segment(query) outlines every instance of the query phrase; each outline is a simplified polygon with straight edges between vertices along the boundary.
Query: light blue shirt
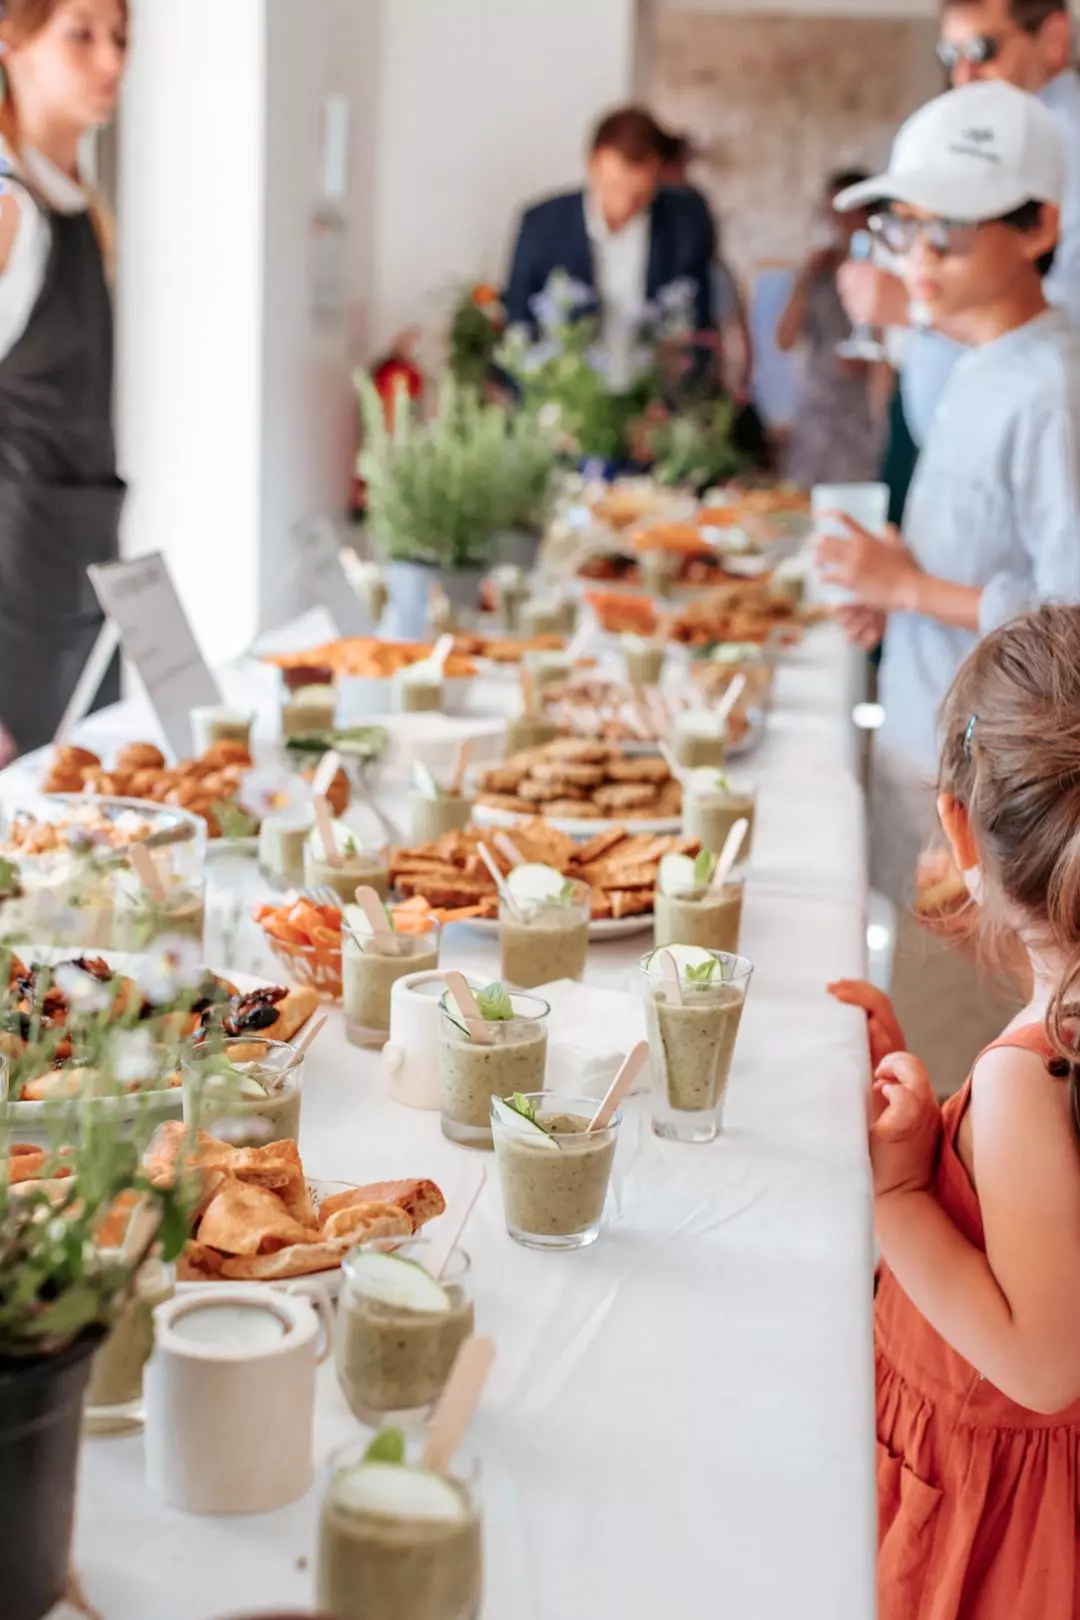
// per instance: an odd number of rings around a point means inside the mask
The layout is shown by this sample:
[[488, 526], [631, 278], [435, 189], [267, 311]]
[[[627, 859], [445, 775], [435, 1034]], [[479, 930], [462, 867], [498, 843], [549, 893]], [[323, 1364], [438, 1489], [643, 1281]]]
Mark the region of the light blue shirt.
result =
[[[1043, 285], [1049, 302], [1067, 311], [1075, 324], [1080, 328], [1080, 74], [1070, 68], [1049, 81], [1037, 95], [1055, 118], [1065, 144], [1067, 156], [1066, 190], [1062, 205], [1060, 235], [1054, 265]], [[926, 443], [935, 412], [954, 365], [963, 353], [963, 346], [937, 332], [911, 332], [901, 374], [901, 386], [905, 416], [914, 441], [920, 448]]]
[[[989, 344], [965, 351], [953, 368], [927, 446], [918, 463], [904, 518], [904, 539], [922, 569], [930, 575], [981, 589], [979, 635], [1048, 600], [1080, 603], [1080, 334], [1063, 310], [1053, 310]], [[907, 612], [889, 616], [879, 685], [886, 718], [879, 734], [883, 746], [910, 762], [914, 771], [933, 777], [937, 761], [936, 719], [939, 707], [960, 665], [980, 637]]]

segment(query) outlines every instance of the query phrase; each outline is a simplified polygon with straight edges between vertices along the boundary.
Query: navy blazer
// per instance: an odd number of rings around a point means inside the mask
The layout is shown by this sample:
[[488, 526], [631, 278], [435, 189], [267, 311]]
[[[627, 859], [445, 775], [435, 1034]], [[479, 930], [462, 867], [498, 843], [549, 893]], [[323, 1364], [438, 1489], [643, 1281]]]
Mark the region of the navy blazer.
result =
[[[557, 268], [596, 291], [596, 283], [592, 249], [586, 226], [583, 190], [554, 196], [526, 210], [520, 224], [504, 303], [510, 324], [527, 324], [536, 329], [531, 300], [542, 291]], [[690, 280], [694, 286], [696, 331], [706, 331], [713, 327], [713, 271], [715, 256], [715, 227], [708, 207], [701, 194], [687, 188], [660, 188], [650, 210], [651, 235], [645, 294], [650, 301], [665, 287], [679, 280]]]

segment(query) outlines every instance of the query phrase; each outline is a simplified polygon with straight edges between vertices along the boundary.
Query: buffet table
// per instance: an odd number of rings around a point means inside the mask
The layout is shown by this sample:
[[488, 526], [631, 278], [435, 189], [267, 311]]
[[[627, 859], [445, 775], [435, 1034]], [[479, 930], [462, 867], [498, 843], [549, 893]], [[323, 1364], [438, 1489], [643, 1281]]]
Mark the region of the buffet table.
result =
[[[765, 744], [745, 768], [759, 783], [758, 826], [741, 950], [756, 964], [719, 1143], [701, 1148], [661, 1142], [650, 1131], [648, 1097], [628, 1100], [605, 1229], [593, 1249], [561, 1255], [522, 1251], [507, 1238], [493, 1170], [468, 1230], [478, 1330], [494, 1336], [498, 1357], [471, 1439], [482, 1463], [487, 1592], [484, 1614], [492, 1620], [655, 1620], [658, 1615], [725, 1615], [750, 1620], [869, 1620], [874, 1612], [875, 1514], [871, 1329], [872, 1243], [864, 1116], [866, 1045], [861, 1016], [826, 999], [826, 980], [864, 972], [865, 834], [849, 705], [852, 665], [838, 634], [826, 627], [783, 658]], [[360, 1435], [329, 1364], [322, 1369], [316, 1424], [318, 1478], [310, 1495], [282, 1512], [257, 1518], [197, 1519], [164, 1508], [145, 1486], [141, 1438], [87, 1440], [83, 1453], [75, 1559], [89, 1599], [107, 1620], [212, 1620], [255, 1610], [311, 1606], [314, 1528], [331, 1452]], [[430, 1175], [451, 1198], [472, 1159], [442, 1138], [437, 1118], [390, 1102], [379, 1057], [347, 1045], [337, 1011], [307, 1063], [301, 1149], [308, 1174], [335, 1181]], [[249, 926], [237, 937], [235, 911], [262, 892], [253, 863], [211, 862], [211, 911], [230, 917], [231, 962], [208, 950], [212, 965], [281, 975]], [[628, 989], [650, 935], [591, 946], [587, 983]], [[92, 718], [74, 739], [92, 747], [154, 734], [146, 713], [136, 701]], [[496, 940], [455, 924], [443, 941], [443, 962], [497, 975]], [[33, 759], [0, 776], [3, 796], [36, 780]], [[383, 807], [403, 820], [400, 783], [385, 781]]]

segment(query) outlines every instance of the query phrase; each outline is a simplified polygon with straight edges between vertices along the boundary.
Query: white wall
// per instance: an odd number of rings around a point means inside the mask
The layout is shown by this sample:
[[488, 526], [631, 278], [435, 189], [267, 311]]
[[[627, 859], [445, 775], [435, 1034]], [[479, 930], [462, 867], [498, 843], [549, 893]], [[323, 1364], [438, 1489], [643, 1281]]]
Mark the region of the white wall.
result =
[[438, 324], [461, 284], [479, 278], [499, 280], [503, 273], [515, 218], [523, 203], [544, 192], [580, 183], [587, 130], [602, 110], [630, 96], [634, 72], [636, 0], [382, 0], [375, 231], [375, 299], [369, 337], [376, 348], [411, 323]]
[[136, 0], [133, 56], [122, 118], [118, 311], [120, 458], [133, 491], [125, 523], [126, 551], [164, 550], [207, 656], [218, 661], [245, 648], [257, 632], [308, 605], [299, 586], [293, 533], [304, 519], [345, 512], [356, 445], [351, 369], [358, 349], [347, 308], [339, 321], [316, 319], [313, 301], [313, 216], [322, 196], [323, 109], [328, 93], [346, 93], [354, 99], [353, 163], [358, 192], [341, 205], [349, 224], [347, 284], [361, 298], [370, 287], [372, 95], [376, 0]]
[[123, 529], [127, 552], [165, 551], [208, 653], [219, 656], [244, 644], [255, 628], [259, 524], [260, 424], [251, 403], [260, 391], [262, 370], [263, 0], [135, 0], [132, 60], [122, 114], [118, 238], [118, 419], [120, 467], [132, 487]]

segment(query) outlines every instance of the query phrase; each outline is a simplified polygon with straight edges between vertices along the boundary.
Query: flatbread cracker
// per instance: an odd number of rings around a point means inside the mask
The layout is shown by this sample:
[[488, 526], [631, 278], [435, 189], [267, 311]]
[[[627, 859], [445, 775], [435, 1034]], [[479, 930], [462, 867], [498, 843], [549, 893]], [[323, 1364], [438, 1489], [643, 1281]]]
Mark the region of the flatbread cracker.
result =
[[264, 1187], [230, 1177], [224, 1182], [199, 1221], [198, 1236], [201, 1243], [230, 1255], [253, 1255], [288, 1246], [316, 1241], [310, 1228], [295, 1220], [278, 1194]]
[[227, 1280], [257, 1280], [274, 1281], [336, 1269], [341, 1263], [341, 1251], [331, 1243], [318, 1242], [281, 1248], [274, 1253], [224, 1258], [220, 1276]]
[[435, 1183], [429, 1180], [402, 1180], [371, 1184], [334, 1195], [321, 1201], [320, 1216], [324, 1223], [338, 1212], [360, 1204], [381, 1203], [395, 1206], [403, 1210], [411, 1221], [413, 1231], [445, 1212], [445, 1202], [442, 1192]]
[[322, 1227], [324, 1240], [348, 1246], [378, 1238], [402, 1238], [411, 1236], [414, 1229], [410, 1217], [403, 1209], [390, 1203], [362, 1202], [349, 1207], [339, 1209], [325, 1220]]

